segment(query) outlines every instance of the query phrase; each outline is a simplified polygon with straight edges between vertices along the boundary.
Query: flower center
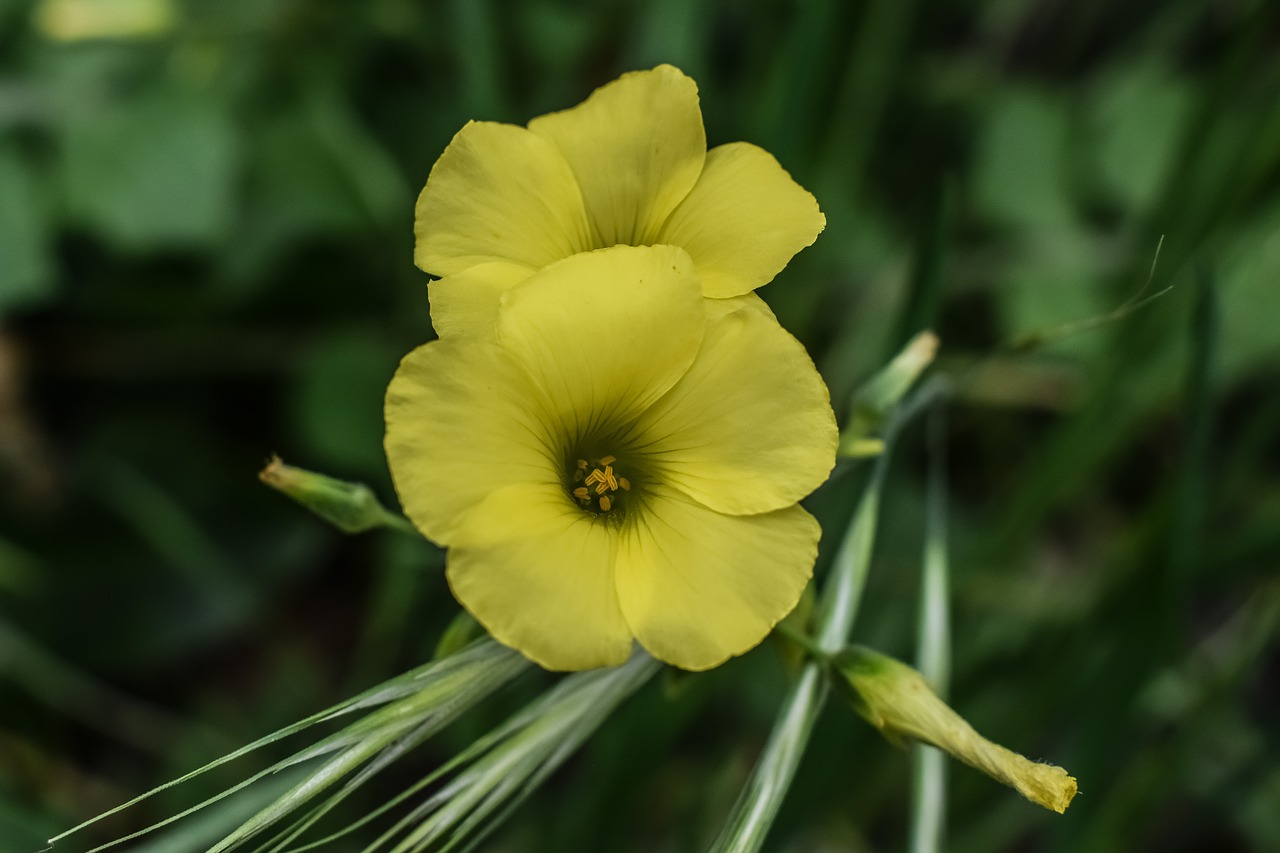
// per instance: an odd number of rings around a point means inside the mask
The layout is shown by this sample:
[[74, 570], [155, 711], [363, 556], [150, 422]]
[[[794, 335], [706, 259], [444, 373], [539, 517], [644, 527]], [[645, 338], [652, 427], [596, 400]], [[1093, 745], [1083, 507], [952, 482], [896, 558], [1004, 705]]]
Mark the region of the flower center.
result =
[[572, 485], [571, 494], [581, 508], [604, 514], [617, 509], [624, 497], [623, 493], [630, 491], [632, 485], [627, 478], [619, 475], [613, 468], [617, 458], [609, 454], [598, 459], [586, 460], [579, 457], [572, 475]]

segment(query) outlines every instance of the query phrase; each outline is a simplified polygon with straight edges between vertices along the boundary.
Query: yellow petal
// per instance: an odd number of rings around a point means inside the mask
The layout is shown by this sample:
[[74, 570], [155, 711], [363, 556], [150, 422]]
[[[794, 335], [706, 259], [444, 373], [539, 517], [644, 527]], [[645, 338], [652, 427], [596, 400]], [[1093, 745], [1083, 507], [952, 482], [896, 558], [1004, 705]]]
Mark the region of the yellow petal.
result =
[[820, 530], [816, 521], [798, 505], [755, 516], [726, 516], [709, 509], [668, 487], [656, 483], [647, 490], [645, 503], [623, 526], [618, 548], [617, 583], [622, 610], [637, 639], [653, 656], [688, 670], [706, 670], [755, 646], [794, 607], [812, 573]]
[[777, 322], [776, 316], [767, 303], [753, 292], [739, 296], [719, 298], [709, 298], [704, 300], [704, 307], [708, 318], [713, 321], [732, 313], [743, 310], [750, 310], [761, 314], [773, 322]]
[[812, 244], [826, 223], [814, 197], [796, 183], [768, 152], [747, 143], [733, 143], [716, 147], [707, 154], [705, 165], [695, 186], [666, 221], [652, 242], [680, 245], [693, 257], [707, 296], [724, 297], [746, 293], [772, 280], [799, 250]]
[[562, 474], [561, 448], [527, 404], [527, 376], [496, 348], [472, 341], [437, 341], [417, 348], [403, 359], [387, 390], [385, 447], [394, 484], [407, 517], [429, 538], [441, 545], [451, 544], [453, 531], [461, 517], [493, 491], [514, 482], [558, 482]]
[[603, 436], [636, 417], [678, 381], [695, 357], [705, 323], [699, 286], [687, 254], [672, 246], [618, 247], [577, 255], [553, 265], [505, 293], [499, 313], [498, 340], [514, 361], [522, 365], [545, 397], [560, 432], [571, 439]]
[[567, 163], [554, 145], [523, 128], [491, 122], [470, 122], [459, 131], [434, 166], [417, 202], [415, 221], [415, 263], [426, 272], [441, 276], [452, 275], [476, 264], [491, 261], [507, 261], [527, 266], [530, 272], [590, 246], [590, 234], [579, 188]]
[[500, 642], [516, 649], [547, 669], [578, 670], [622, 664], [629, 655], [633, 638], [619, 607], [613, 568], [617, 544], [616, 529], [571, 504], [558, 480], [544, 484], [516, 484], [495, 492], [468, 513], [450, 549], [446, 571], [453, 594]]
[[558, 146], [571, 166], [579, 184], [599, 247], [652, 244], [657, 229], [697, 182], [706, 152], [706, 140], [695, 82], [677, 69], [665, 64], [651, 70], [629, 73], [595, 91], [585, 102], [573, 108], [533, 119], [528, 128]]
[[457, 274], [446, 276], [428, 285], [432, 326], [440, 338], [469, 337], [478, 340], [493, 341], [500, 299], [504, 292], [529, 277], [531, 273], [527, 267], [509, 262], [490, 262], [477, 265]]
[[708, 320], [702, 349], [681, 381], [640, 417], [635, 430], [649, 463], [666, 481], [712, 509], [737, 515], [771, 511], [794, 503], [824, 482], [834, 465], [838, 434], [826, 387], [802, 345], [777, 324], [754, 297], [739, 303], [741, 309]]

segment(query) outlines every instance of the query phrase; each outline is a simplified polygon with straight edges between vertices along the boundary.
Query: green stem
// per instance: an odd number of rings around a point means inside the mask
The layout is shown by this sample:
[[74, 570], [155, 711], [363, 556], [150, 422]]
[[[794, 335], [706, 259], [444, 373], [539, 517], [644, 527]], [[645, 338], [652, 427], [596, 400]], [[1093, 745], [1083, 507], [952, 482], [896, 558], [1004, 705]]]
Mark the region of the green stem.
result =
[[894, 439], [904, 420], [903, 414], [917, 410], [908, 401], [891, 419], [885, 429], [885, 452], [876, 458], [871, 475], [830, 570], [831, 578], [820, 599], [815, 628], [816, 639], [804, 638], [802, 644], [814, 651], [816, 659], [808, 661], [784, 701], [766, 746], [719, 837], [710, 848], [715, 853], [750, 853], [761, 849], [798, 767], [808, 738], [829, 692], [825, 657], [845, 645], [855, 618], [868, 573], [880, 499]]
[[799, 646], [816, 660], [825, 661], [829, 656], [828, 652], [821, 647], [814, 638], [782, 622], [775, 626], [775, 631], [790, 641]]
[[[919, 620], [917, 667], [939, 697], [945, 700], [949, 689], [950, 667], [949, 570], [947, 553], [945, 413], [941, 407], [935, 407], [928, 418], [929, 474], [927, 488], [926, 524]], [[909, 848], [913, 853], [936, 853], [944, 848], [947, 767], [945, 753], [923, 744], [913, 746], [914, 765]]]

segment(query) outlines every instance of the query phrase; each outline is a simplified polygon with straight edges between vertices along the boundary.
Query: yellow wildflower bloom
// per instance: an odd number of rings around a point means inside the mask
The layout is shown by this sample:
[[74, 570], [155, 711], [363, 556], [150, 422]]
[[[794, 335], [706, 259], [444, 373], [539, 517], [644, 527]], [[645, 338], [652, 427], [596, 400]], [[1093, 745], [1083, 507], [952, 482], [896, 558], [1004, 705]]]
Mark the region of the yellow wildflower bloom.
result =
[[458, 336], [428, 343], [406, 356], [388, 388], [386, 449], [394, 481], [406, 514], [429, 539], [449, 548], [446, 573], [455, 596], [497, 638], [549, 669], [574, 670], [619, 664], [627, 659], [634, 638], [661, 660], [692, 670], [708, 669], [755, 646], [796, 603], [812, 572], [819, 532], [816, 521], [796, 503], [826, 479], [834, 463], [837, 432], [827, 390], [803, 348], [755, 297], [703, 300], [694, 264], [682, 249], [659, 247], [617, 247], [575, 255], [545, 268], [503, 296], [489, 340]]
[[436, 163], [417, 202], [415, 261], [423, 270], [443, 278], [431, 285], [432, 320], [442, 337], [484, 329], [497, 310], [494, 295], [553, 262], [576, 253], [614, 246], [676, 245], [691, 256], [705, 296], [721, 298], [743, 295], [770, 281], [799, 250], [811, 244], [826, 224], [816, 202], [766, 151], [748, 143], [728, 143], [708, 150], [695, 82], [677, 69], [665, 64], [651, 70], [629, 73], [595, 91], [583, 104], [537, 118], [527, 128], [492, 122], [470, 122], [457, 134]]

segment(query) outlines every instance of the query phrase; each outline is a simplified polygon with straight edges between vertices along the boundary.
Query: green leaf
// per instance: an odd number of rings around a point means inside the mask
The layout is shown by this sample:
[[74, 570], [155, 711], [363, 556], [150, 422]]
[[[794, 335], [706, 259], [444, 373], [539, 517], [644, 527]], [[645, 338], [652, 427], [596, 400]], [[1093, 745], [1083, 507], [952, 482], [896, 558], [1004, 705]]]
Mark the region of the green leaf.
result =
[[123, 248], [138, 252], [162, 249], [212, 246], [228, 235], [234, 216], [239, 165], [237, 132], [224, 107], [210, 95], [158, 87], [129, 100], [92, 109], [82, 107], [70, 109], [61, 129], [62, 139], [64, 192], [69, 215]]
[[1108, 190], [1128, 207], [1136, 211], [1145, 211], [1158, 200], [1182, 143], [1194, 101], [1194, 90], [1187, 82], [1170, 72], [1161, 62], [1143, 59], [1114, 69], [1099, 80], [1092, 118], [1095, 128], [1099, 172]]
[[972, 179], [975, 205], [990, 218], [1002, 224], [1056, 228], [1070, 221], [1073, 215], [1068, 198], [1068, 137], [1071, 119], [1066, 103], [1053, 92], [1031, 87], [1008, 87], [995, 94], [978, 140]]

